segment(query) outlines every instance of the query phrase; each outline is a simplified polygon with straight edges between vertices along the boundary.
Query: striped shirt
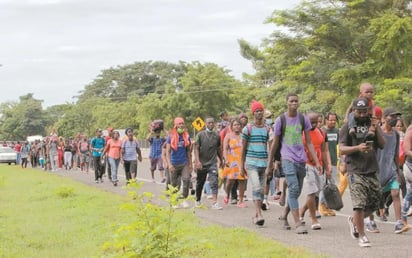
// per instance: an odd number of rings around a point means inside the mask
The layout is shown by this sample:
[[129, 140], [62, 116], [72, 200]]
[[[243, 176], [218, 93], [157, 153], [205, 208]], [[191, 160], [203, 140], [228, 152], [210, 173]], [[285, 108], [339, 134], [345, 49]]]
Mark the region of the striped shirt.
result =
[[267, 144], [269, 137], [268, 131], [266, 127], [257, 127], [254, 125], [248, 125], [243, 128], [242, 133], [242, 138], [248, 142], [247, 146], [246, 155], [246, 164], [258, 167], [267, 167], [267, 159], [268, 157]]

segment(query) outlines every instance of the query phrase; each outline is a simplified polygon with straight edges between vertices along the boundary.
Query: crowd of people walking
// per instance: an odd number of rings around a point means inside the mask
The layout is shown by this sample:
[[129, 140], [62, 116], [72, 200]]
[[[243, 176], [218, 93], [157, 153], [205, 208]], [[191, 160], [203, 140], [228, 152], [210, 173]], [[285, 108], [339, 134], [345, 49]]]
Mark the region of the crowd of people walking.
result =
[[[339, 116], [333, 112], [322, 114], [312, 111], [303, 114], [298, 111], [299, 99], [297, 94], [287, 94], [285, 101], [287, 110], [273, 121], [273, 114], [257, 101], [253, 101], [250, 106], [251, 122], [245, 113], [230, 116], [225, 112], [220, 113], [221, 121], [217, 121], [212, 117], [205, 117], [205, 128], [191, 139], [183, 117], [176, 117], [170, 130], [163, 129], [163, 120], [157, 120], [152, 123], [146, 139], [150, 144], [150, 174], [154, 183], [156, 169], [160, 172], [161, 183], [172, 186], [181, 191], [182, 202], [174, 208], [187, 208], [191, 206], [187, 199], [192, 189], [196, 199], [195, 207], [208, 206], [202, 203], [202, 194], [206, 192], [210, 200], [210, 208], [216, 210], [224, 209], [225, 205], [234, 204], [241, 209], [246, 207], [246, 192], [250, 192], [254, 210], [251, 221], [259, 227], [265, 224], [264, 211], [270, 209], [268, 199], [278, 200], [283, 209], [279, 221], [285, 230], [294, 229], [297, 234], [308, 234], [304, 213], [309, 212], [312, 230], [323, 229], [319, 221], [319, 216], [336, 216], [335, 210], [329, 208], [327, 199], [322, 190], [325, 183], [338, 184], [340, 194], [343, 195], [348, 185], [353, 207], [353, 215], [348, 218], [351, 236], [358, 240], [360, 247], [372, 246], [365, 232], [379, 233], [374, 216], [386, 221], [390, 205], [393, 205], [396, 221], [394, 233], [398, 234], [410, 230], [407, 220], [412, 202], [412, 125], [405, 129], [401, 115], [396, 109], [388, 107], [383, 110], [373, 102], [373, 85], [364, 82], [360, 87], [359, 95], [348, 108], [340, 129], [338, 129]], [[32, 166], [52, 171], [63, 168], [67, 170], [75, 168], [85, 172], [92, 168], [95, 173], [95, 183], [101, 183], [107, 166], [108, 177], [114, 186], [118, 186], [118, 167], [123, 162], [127, 181], [136, 179], [138, 163], [142, 161], [142, 152], [131, 127], [125, 130], [125, 137], [121, 139], [118, 131], [108, 128], [108, 136], [103, 136], [103, 129], [97, 129], [90, 139], [80, 134], [71, 140], [58, 137], [54, 130], [42, 141], [14, 145], [19, 161], [24, 168], [29, 159]], [[303, 192], [306, 198], [303, 203], [299, 203], [299, 198]], [[221, 204], [218, 197], [218, 191], [223, 191]], [[293, 227], [289, 223], [288, 214], [292, 215]], [[220, 190], [220, 181], [225, 186]]]

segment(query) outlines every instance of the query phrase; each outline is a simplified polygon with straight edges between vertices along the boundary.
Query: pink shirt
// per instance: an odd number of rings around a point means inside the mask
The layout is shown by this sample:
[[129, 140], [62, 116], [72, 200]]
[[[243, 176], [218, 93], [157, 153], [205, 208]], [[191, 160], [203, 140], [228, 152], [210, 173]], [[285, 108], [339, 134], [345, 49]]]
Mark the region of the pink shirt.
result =
[[109, 148], [107, 152], [107, 155], [112, 158], [115, 159], [119, 159], [120, 157], [122, 141], [119, 139], [116, 141], [112, 139], [111, 138], [108, 142]]

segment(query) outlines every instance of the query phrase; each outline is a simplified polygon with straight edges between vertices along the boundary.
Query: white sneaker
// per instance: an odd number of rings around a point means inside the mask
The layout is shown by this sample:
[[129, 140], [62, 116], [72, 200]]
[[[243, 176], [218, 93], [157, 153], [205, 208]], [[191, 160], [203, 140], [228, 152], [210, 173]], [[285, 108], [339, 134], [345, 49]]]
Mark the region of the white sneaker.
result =
[[207, 199], [213, 199], [213, 196], [211, 195], [207, 195]]
[[218, 204], [220, 203], [217, 202], [215, 203], [211, 206], [211, 209], [216, 210], [220, 210], [224, 208]]
[[200, 201], [196, 201], [195, 203], [195, 207], [198, 208], [202, 206], [202, 205]]
[[262, 203], [262, 207], [261, 205], [262, 210], [266, 211], [264, 210], [270, 210], [269, 204], [267, 200], [264, 200]]
[[190, 205], [186, 200], [182, 202], [182, 208], [184, 208], [185, 209], [190, 207]]

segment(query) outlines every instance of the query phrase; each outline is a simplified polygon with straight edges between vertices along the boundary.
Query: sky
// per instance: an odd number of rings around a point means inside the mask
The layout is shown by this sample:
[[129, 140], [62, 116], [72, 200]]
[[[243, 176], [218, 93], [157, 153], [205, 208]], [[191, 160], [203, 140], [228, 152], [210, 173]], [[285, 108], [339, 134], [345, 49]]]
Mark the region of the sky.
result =
[[75, 96], [97, 77], [103, 69], [149, 60], [175, 63], [181, 60], [189, 63], [195, 61], [215, 63], [231, 71], [232, 75], [240, 80], [243, 72], [254, 73], [251, 64], [240, 55], [237, 39], [243, 39], [257, 46], [277, 28], [272, 24], [264, 24], [264, 20], [276, 9], [291, 9], [302, 1], [298, 0], [110, 0], [0, 0], [0, 33], [1, 37], [0, 58], [0, 103], [11, 101], [19, 101], [19, 97], [30, 93], [34, 93], [34, 98], [43, 100], [43, 107], [76, 102]]

